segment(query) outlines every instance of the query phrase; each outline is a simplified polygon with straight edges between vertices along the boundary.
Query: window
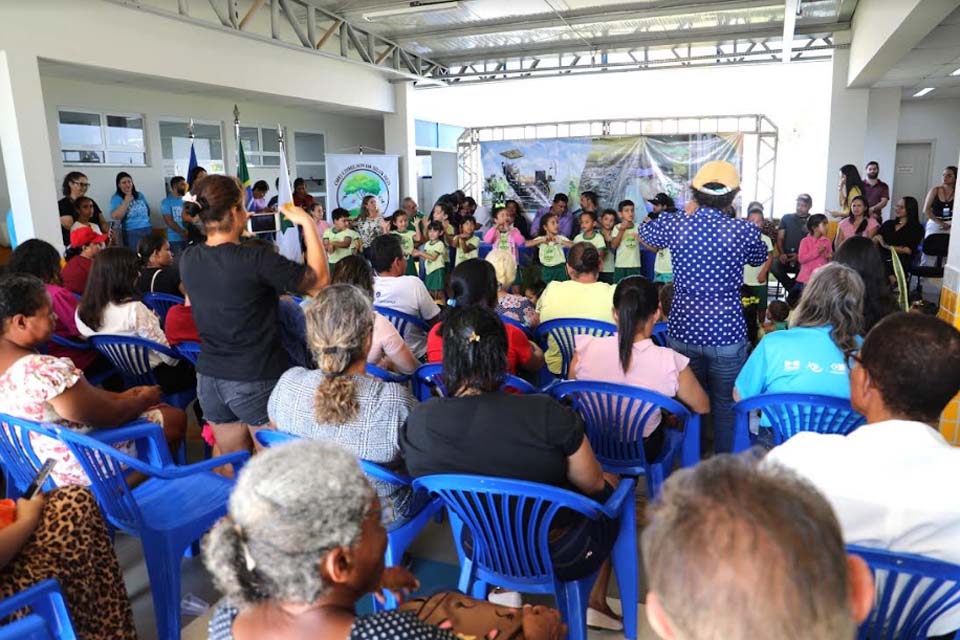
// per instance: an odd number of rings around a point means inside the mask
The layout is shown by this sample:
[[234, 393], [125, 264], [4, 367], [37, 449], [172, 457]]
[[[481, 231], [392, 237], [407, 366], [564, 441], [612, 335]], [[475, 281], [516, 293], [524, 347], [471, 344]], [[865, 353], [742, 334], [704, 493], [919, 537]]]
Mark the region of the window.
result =
[[279, 143], [276, 128], [262, 127], [240, 126], [240, 137], [243, 147], [246, 161], [249, 166], [260, 166], [279, 167], [280, 161]]
[[294, 135], [295, 159], [295, 174], [292, 178], [303, 177], [308, 192], [316, 198], [326, 207], [325, 158], [325, 138], [324, 133], [296, 131]]
[[[189, 166], [191, 140], [189, 136], [189, 120], [165, 119], [159, 121], [160, 139], [162, 152], [164, 175], [170, 177], [177, 175], [187, 177]], [[194, 121], [194, 135], [193, 144], [198, 164], [211, 173], [226, 173], [223, 155], [222, 134], [221, 124], [217, 122], [202, 122]]]
[[59, 127], [60, 145], [63, 162], [67, 164], [96, 164], [146, 166], [146, 160], [143, 116], [138, 114], [107, 114], [71, 109], [60, 109], [59, 114]]

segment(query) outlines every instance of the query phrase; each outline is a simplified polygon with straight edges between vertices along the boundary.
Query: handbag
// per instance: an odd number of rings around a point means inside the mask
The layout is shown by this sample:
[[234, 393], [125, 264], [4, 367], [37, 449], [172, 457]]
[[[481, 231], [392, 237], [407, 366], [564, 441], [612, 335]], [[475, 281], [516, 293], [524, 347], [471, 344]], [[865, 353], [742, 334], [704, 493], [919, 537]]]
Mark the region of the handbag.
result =
[[465, 639], [490, 640], [524, 640], [522, 623], [523, 619], [522, 610], [514, 608], [499, 606], [489, 602], [478, 600], [457, 592], [448, 591], [435, 594], [429, 597], [421, 597], [408, 600], [399, 606], [400, 611], [413, 611], [421, 621], [452, 632]]

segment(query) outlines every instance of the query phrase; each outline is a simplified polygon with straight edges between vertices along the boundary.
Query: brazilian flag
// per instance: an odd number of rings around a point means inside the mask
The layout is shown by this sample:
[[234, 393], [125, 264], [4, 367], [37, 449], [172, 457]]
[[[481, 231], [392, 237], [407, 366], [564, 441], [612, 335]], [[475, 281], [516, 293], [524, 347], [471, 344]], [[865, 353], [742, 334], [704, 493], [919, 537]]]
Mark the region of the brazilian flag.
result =
[[238, 161], [237, 176], [245, 193], [245, 200], [248, 202], [252, 197], [252, 185], [244, 153], [242, 142], [238, 141]]

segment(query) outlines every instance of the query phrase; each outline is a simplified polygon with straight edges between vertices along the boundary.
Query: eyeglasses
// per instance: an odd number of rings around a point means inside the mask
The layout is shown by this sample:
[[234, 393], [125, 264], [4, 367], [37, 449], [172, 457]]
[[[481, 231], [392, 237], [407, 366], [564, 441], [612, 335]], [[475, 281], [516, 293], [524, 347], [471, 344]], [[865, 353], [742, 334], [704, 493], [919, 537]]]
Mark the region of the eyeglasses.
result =
[[859, 349], [849, 349], [844, 351], [844, 360], [849, 372], [851, 371], [856, 367], [863, 366], [862, 360], [858, 354]]
[[90, 187], [92, 183], [88, 182], [84, 182], [74, 181], [73, 184], [75, 184], [80, 187], [85, 189]]

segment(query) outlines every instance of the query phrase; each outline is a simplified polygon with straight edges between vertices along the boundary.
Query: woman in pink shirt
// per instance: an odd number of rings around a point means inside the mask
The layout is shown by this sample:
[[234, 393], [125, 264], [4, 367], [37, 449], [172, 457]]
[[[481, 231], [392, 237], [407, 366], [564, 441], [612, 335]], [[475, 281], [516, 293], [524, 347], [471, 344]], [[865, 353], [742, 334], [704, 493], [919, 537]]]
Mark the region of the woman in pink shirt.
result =
[[515, 260], [519, 265], [519, 247], [524, 246], [526, 241], [522, 234], [514, 225], [513, 215], [510, 209], [504, 207], [494, 211], [496, 225], [488, 230], [482, 238], [485, 243], [493, 245], [493, 249], [498, 249], [511, 252]]
[[831, 261], [833, 254], [832, 244], [828, 236], [828, 222], [826, 216], [822, 214], [813, 214], [807, 221], [807, 228], [810, 234], [801, 240], [798, 252], [798, 261], [801, 268], [796, 280], [801, 289], [810, 279], [813, 273], [820, 267]]
[[875, 219], [867, 214], [868, 206], [865, 197], [857, 195], [850, 200], [850, 215], [839, 223], [836, 241], [837, 249], [847, 239], [854, 236], [864, 236], [871, 239], [879, 230], [879, 225]]
[[[708, 413], [710, 409], [709, 398], [688, 365], [690, 359], [669, 348], [657, 346], [651, 339], [653, 328], [660, 314], [659, 297], [656, 286], [644, 277], [634, 276], [622, 280], [615, 289], [613, 314], [618, 330], [616, 336], [604, 337], [581, 335], [575, 338], [576, 348], [570, 367], [570, 379], [600, 381], [639, 387], [657, 392], [677, 399], [696, 413]], [[660, 423], [660, 412], [653, 412], [643, 430], [644, 448], [647, 460], [656, 459], [663, 444], [663, 433], [656, 428]]]

